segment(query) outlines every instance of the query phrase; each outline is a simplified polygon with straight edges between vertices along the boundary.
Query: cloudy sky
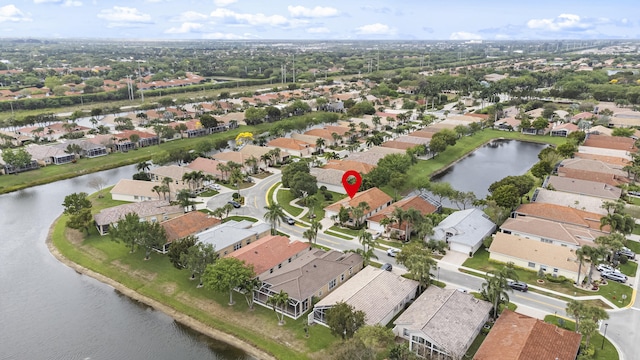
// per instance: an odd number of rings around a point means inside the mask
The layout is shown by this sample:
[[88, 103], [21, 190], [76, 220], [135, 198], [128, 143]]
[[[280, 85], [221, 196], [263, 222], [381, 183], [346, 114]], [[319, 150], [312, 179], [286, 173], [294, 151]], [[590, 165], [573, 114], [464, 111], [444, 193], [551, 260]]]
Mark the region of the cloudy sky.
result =
[[531, 1], [509, 0], [457, 0], [452, 2], [440, 0], [328, 0], [324, 1], [284, 0], [1, 0], [0, 5], [0, 37], [75, 38], [210, 39], [320, 39], [325, 40], [358, 39], [452, 40], [597, 39], [611, 38], [640, 39], [640, 2], [636, 0], [541, 0]]

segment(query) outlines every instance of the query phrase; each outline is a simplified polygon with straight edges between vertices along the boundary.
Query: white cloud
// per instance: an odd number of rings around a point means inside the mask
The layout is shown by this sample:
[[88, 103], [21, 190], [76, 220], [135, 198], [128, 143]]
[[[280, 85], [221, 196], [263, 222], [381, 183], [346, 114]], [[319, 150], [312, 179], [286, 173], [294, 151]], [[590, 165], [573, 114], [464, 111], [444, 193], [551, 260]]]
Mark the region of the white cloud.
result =
[[78, 7], [83, 5], [82, 1], [72, 0], [65, 0], [63, 4], [63, 6], [70, 7]]
[[394, 32], [396, 31], [388, 26], [389, 25], [378, 23], [374, 23], [376, 24], [370, 24], [362, 26], [357, 28], [358, 33], [361, 34], [383, 34], [383, 35], [396, 33]]
[[176, 21], [185, 22], [190, 22], [203, 20], [208, 18], [209, 17], [205, 14], [200, 13], [195, 11], [187, 11], [182, 13], [178, 16]]
[[455, 32], [450, 35], [450, 40], [478, 40], [482, 39], [482, 36], [478, 34], [467, 32], [462, 31], [460, 32]]
[[329, 33], [330, 31], [328, 28], [324, 27], [312, 27], [314, 28], [309, 28], [305, 30], [309, 33]]
[[554, 19], [532, 19], [527, 22], [527, 26], [532, 29], [539, 29], [549, 31], [568, 31], [585, 30], [593, 28], [594, 24], [586, 21], [578, 15], [572, 14], [562, 14]]
[[248, 36], [244, 35], [239, 35], [231, 33], [223, 33], [217, 32], [215, 33], [208, 33], [203, 35], [203, 38], [208, 39], [219, 39], [230, 40], [241, 39], [245, 39], [249, 38]]
[[202, 29], [203, 25], [198, 23], [189, 22], [185, 22], [179, 27], [172, 27], [164, 31], [164, 33], [169, 34], [182, 34], [195, 32], [199, 32], [200, 29]]
[[246, 24], [256, 26], [264, 25], [275, 26], [282, 26], [290, 24], [288, 19], [280, 15], [272, 15], [268, 16], [261, 13], [254, 14], [244, 13], [237, 13], [231, 10], [219, 8], [211, 12], [210, 16], [213, 18], [219, 19], [227, 23]]
[[317, 6], [313, 8], [307, 8], [303, 6], [288, 6], [288, 11], [292, 17], [304, 17], [309, 18], [330, 17], [338, 15], [338, 10], [334, 8], [330, 7], [325, 7]]
[[14, 5], [10, 4], [5, 6], [0, 7], [0, 23], [5, 22], [17, 22], [32, 21], [32, 19], [30, 18]]
[[236, 0], [214, 0], [214, 4], [219, 7], [224, 7], [234, 3], [238, 1]]
[[105, 9], [101, 10], [97, 17], [109, 21], [108, 27], [128, 27], [143, 24], [151, 23], [151, 15], [142, 13], [135, 8], [115, 6], [111, 9]]

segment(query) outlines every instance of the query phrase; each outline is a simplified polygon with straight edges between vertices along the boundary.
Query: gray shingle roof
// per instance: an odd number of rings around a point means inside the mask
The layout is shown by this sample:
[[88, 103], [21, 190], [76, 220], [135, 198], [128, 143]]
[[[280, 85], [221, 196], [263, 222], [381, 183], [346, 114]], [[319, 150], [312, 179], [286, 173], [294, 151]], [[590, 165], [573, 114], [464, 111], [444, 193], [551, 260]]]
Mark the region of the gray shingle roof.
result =
[[440, 240], [445, 240], [447, 232], [453, 235], [447, 239], [450, 242], [454, 242], [472, 246], [483, 239], [487, 234], [493, 232], [496, 226], [483, 211], [473, 208], [454, 212], [445, 219], [433, 229], [434, 233], [433, 238]]

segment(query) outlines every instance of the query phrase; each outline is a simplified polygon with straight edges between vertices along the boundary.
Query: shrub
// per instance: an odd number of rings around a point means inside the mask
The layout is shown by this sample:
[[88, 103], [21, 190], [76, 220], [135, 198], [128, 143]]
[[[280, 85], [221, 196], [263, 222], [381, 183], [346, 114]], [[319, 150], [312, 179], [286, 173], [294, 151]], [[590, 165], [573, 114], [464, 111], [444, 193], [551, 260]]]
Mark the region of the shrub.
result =
[[235, 191], [232, 195], [232, 197], [235, 201], [236, 200], [241, 196], [236, 192]]

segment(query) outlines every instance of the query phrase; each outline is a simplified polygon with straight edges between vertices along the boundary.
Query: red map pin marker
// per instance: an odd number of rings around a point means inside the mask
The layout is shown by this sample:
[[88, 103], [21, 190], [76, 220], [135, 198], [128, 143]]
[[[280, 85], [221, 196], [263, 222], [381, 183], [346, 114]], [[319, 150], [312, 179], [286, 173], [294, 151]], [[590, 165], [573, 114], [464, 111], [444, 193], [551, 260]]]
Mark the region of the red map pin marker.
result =
[[[356, 170], [350, 170], [345, 172], [342, 178], [343, 186], [348, 194], [352, 199], [358, 191], [362, 182], [362, 177]], [[349, 179], [350, 177], [354, 177], [355, 181], [350, 182]]]

